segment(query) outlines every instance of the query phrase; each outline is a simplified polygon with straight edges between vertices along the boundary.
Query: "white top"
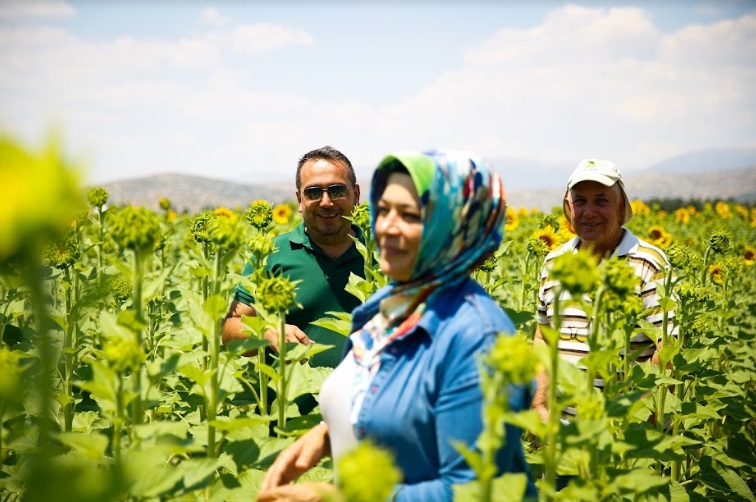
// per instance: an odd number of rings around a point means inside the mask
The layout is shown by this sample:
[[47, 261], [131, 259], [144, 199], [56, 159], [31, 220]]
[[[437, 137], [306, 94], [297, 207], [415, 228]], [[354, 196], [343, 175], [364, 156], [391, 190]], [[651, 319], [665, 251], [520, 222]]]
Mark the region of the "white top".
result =
[[341, 362], [326, 379], [321, 388], [319, 396], [320, 409], [324, 420], [328, 424], [331, 450], [333, 460], [335, 478], [338, 480], [337, 462], [340, 457], [357, 446], [358, 442], [353, 425], [350, 419], [352, 388], [355, 376], [356, 364], [350, 351]]

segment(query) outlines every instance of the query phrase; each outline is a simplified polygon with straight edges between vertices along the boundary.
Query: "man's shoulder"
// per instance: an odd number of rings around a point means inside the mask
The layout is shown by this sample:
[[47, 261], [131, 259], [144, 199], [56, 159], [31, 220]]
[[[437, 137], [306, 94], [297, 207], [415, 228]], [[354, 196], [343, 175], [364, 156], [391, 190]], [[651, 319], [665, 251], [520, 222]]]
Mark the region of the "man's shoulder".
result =
[[294, 228], [288, 231], [273, 238], [273, 241], [276, 246], [280, 248], [282, 245], [286, 244], [288, 250], [288, 246], [292, 243], [298, 244], [302, 244], [305, 233], [304, 230], [304, 223], [301, 223]]
[[552, 261], [559, 256], [569, 252], [573, 252], [577, 247], [578, 239], [577, 237], [571, 239], [557, 248], [549, 252], [544, 259], [544, 263], [548, 263]]
[[659, 269], [666, 268], [669, 264], [667, 257], [663, 250], [656, 246], [644, 240], [637, 237], [628, 230], [626, 230], [627, 234], [621, 243], [622, 251], [622, 256], [628, 257], [628, 259], [641, 260], [652, 264]]

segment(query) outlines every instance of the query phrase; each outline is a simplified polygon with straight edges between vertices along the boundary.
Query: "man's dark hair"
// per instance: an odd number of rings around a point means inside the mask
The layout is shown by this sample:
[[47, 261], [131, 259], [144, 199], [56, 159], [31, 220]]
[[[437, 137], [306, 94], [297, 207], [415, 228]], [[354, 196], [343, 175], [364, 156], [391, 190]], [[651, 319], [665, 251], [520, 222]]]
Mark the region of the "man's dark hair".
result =
[[347, 166], [348, 172], [348, 178], [353, 188], [356, 184], [356, 176], [351, 163], [345, 155], [331, 146], [325, 146], [308, 152], [299, 159], [296, 174], [296, 186], [297, 190], [301, 190], [301, 171], [303, 164], [310, 160], [327, 160], [333, 162], [340, 162]]

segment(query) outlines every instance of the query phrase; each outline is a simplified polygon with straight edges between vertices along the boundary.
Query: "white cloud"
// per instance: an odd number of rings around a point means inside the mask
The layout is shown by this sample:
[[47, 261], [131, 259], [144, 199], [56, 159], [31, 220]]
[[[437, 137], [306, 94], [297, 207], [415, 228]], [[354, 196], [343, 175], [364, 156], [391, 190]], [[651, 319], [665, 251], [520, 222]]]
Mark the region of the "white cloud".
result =
[[75, 11], [73, 7], [65, 1], [47, 0], [0, 0], [0, 20], [17, 20], [50, 19], [61, 19], [73, 17], [75, 15]]
[[202, 19], [210, 25], [217, 26], [225, 26], [231, 24], [232, 20], [230, 18], [223, 16], [217, 8], [213, 7], [208, 7], [202, 10]]
[[[254, 61], [278, 49], [314, 51], [316, 39], [302, 28], [264, 23], [236, 24], [213, 8], [202, 11], [209, 30], [192, 36], [159, 40], [128, 37], [86, 41], [60, 28], [35, 27], [0, 28], [0, 119], [25, 135], [42, 134], [52, 117], [62, 117], [70, 141], [94, 153], [97, 180], [164, 171], [181, 171], [250, 181], [261, 177], [288, 180], [299, 153], [329, 143], [345, 151], [356, 166], [370, 166], [388, 151], [409, 148], [442, 147], [465, 149], [491, 157], [517, 157], [573, 163], [588, 156], [612, 158], [623, 166], [640, 167], [658, 159], [697, 148], [752, 143], [756, 137], [756, 100], [752, 84], [756, 79], [756, 14], [663, 33], [640, 8], [590, 8], [572, 5], [552, 10], [539, 25], [526, 29], [503, 29], [479, 45], [468, 49], [462, 65], [432, 76], [423, 88], [405, 91], [403, 99], [386, 105], [373, 104], [367, 91], [364, 100], [318, 100], [316, 91], [306, 95], [259, 85]], [[401, 79], [379, 80], [379, 68], [364, 80], [379, 85], [402, 85]]]
[[556, 159], [568, 156], [578, 159], [592, 154], [595, 149], [605, 150], [609, 157], [621, 157], [624, 165], [640, 167], [662, 157], [730, 140], [734, 144], [754, 137], [756, 101], [752, 82], [756, 81], [756, 24], [754, 15], [707, 25], [690, 26], [672, 33], [661, 33], [639, 8], [596, 9], [568, 6], [552, 11], [540, 26], [525, 30], [504, 29], [484, 43], [467, 51], [466, 66], [446, 73], [385, 115], [400, 114], [402, 131], [422, 130], [425, 135], [459, 140], [473, 149], [496, 155], [506, 152], [510, 155]]

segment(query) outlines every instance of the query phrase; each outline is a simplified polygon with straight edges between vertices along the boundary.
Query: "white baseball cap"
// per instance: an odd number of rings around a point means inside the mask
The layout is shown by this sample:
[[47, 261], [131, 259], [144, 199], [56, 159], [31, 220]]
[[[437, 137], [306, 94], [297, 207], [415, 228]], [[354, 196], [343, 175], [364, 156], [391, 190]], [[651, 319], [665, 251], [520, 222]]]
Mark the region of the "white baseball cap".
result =
[[[618, 183], [624, 200], [625, 211], [622, 223], [624, 225], [632, 219], [633, 215], [632, 208], [626, 193], [622, 176], [616, 164], [608, 160], [594, 159], [585, 159], [580, 162], [569, 178], [567, 184], [567, 192], [579, 183], [583, 181], [594, 181], [606, 186], [612, 186]], [[567, 193], [566, 193], [563, 205], [563, 210], [566, 218], [570, 222], [569, 209], [567, 202]]]

